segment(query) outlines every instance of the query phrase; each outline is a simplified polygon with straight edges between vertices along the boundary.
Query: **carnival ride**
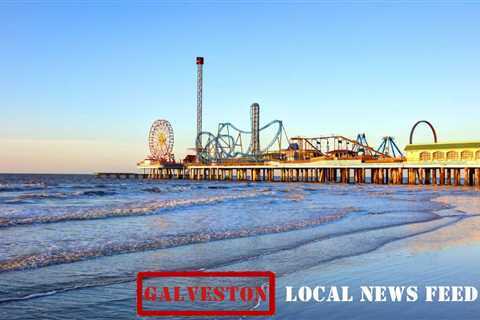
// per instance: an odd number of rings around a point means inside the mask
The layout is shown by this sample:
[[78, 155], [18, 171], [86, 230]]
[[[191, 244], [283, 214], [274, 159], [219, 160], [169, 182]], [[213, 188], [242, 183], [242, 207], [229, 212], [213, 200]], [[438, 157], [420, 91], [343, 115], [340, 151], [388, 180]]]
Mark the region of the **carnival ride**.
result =
[[[260, 127], [260, 105], [254, 102], [250, 107], [250, 130], [241, 129], [230, 122], [219, 123], [216, 132], [202, 131], [203, 75], [204, 57], [197, 57], [197, 115], [196, 119], [197, 131], [195, 138], [195, 155], [187, 155], [183, 162], [185, 163], [200, 162], [204, 164], [232, 162], [259, 162], [273, 160], [293, 161], [298, 160], [308, 160], [314, 158], [321, 158], [327, 160], [346, 160], [350, 159], [365, 160], [397, 161], [405, 158], [391, 136], [385, 136], [382, 140], [380, 146], [376, 149], [368, 144], [365, 133], [358, 134], [356, 141], [341, 135], [332, 134], [314, 137], [294, 137], [290, 139], [281, 120], [274, 120]], [[147, 159], [161, 164], [174, 162], [173, 151], [174, 136], [172, 127], [167, 120], [156, 120], [151, 127], [148, 140], [151, 154]], [[412, 139], [414, 129], [420, 123], [425, 122], [431, 127], [436, 139], [436, 134], [432, 126], [427, 121], [419, 121], [412, 129], [410, 140]]]
[[[255, 122], [252, 118], [252, 130], [248, 131], [240, 129], [231, 123], [220, 123], [216, 134], [209, 132], [202, 132], [197, 138], [196, 143], [202, 146], [198, 153], [200, 162], [205, 164], [238, 161], [295, 160], [308, 160], [314, 158], [322, 158], [326, 160], [343, 160], [350, 159], [373, 160], [383, 160], [394, 161], [403, 159], [403, 155], [391, 136], [387, 136], [383, 138], [379, 147], [375, 149], [369, 145], [364, 133], [358, 135], [356, 140], [339, 135], [329, 135], [314, 137], [295, 137], [289, 138], [282, 121], [275, 120], [258, 129], [258, 135], [255, 129]], [[266, 141], [266, 139], [260, 139], [269, 128], [273, 130], [272, 138], [267, 140], [269, 142], [256, 149], [256, 143], [260, 146], [260, 141]], [[287, 148], [282, 147], [286, 141]]]
[[[231, 160], [246, 161], [260, 161], [264, 160], [266, 155], [269, 154], [280, 152], [284, 143], [288, 143], [289, 140], [282, 121], [278, 120], [274, 120], [261, 127], [259, 125], [259, 105], [254, 103], [251, 107], [251, 131], [241, 129], [229, 122], [219, 123], [216, 134], [204, 131], [197, 136], [196, 145], [200, 146], [198, 153], [199, 160], [203, 163], [214, 163], [223, 162]], [[267, 141], [269, 142], [261, 146], [260, 141]]]
[[365, 133], [357, 134], [357, 139], [354, 140], [341, 135], [334, 135], [334, 134], [315, 137], [295, 137], [291, 138], [290, 149], [294, 150], [298, 150], [298, 155], [293, 156], [295, 160], [307, 160], [313, 158], [322, 157], [325, 159], [335, 159], [339, 160], [346, 159], [378, 160], [387, 159], [393, 160], [403, 158], [403, 155], [395, 143], [392, 137], [384, 137], [379, 148], [375, 149], [368, 144]]
[[403, 154], [395, 142], [393, 137], [391, 136], [386, 136], [382, 138], [382, 141], [380, 145], [376, 150], [386, 155], [391, 157], [396, 158], [398, 157], [403, 158]]
[[[188, 162], [192, 160], [206, 164], [213, 163], [243, 161], [251, 161], [258, 162], [268, 160], [306, 160], [317, 157], [322, 157], [326, 159], [381, 159], [402, 159], [403, 155], [392, 138], [388, 136], [383, 138], [379, 148], [375, 149], [369, 146], [364, 133], [358, 135], [356, 141], [340, 135], [330, 135], [311, 138], [304, 137], [288, 138], [282, 121], [274, 120], [260, 128], [260, 108], [257, 103], [253, 103], [250, 108], [250, 119], [251, 127], [250, 131], [240, 129], [230, 122], [220, 123], [216, 133], [206, 131], [202, 131], [203, 76], [204, 57], [196, 57], [197, 69], [197, 115], [196, 119], [197, 131], [195, 138], [196, 158], [190, 157], [184, 161]], [[270, 137], [266, 138], [265, 133], [272, 130]], [[282, 143], [286, 143], [287, 147], [283, 148]], [[263, 146], [261, 141], [267, 141]]]
[[173, 154], [174, 136], [173, 129], [171, 125], [167, 120], [160, 119], [155, 121], [150, 128], [148, 141], [149, 143], [150, 155], [149, 159], [162, 162], [169, 162], [174, 160]]

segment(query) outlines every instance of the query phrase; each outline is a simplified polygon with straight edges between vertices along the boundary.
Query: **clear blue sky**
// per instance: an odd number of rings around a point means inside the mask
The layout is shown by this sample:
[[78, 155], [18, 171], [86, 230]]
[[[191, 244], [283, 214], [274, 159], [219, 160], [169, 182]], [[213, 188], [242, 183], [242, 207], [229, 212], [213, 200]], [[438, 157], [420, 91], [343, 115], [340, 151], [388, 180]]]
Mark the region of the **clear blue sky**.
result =
[[[135, 163], [148, 153], [146, 139], [150, 124], [157, 118], [167, 118], [173, 125], [176, 137], [175, 152], [179, 158], [193, 145], [195, 130], [196, 87], [195, 56], [205, 56], [203, 129], [215, 130], [218, 122], [229, 121], [248, 129], [249, 105], [257, 101], [261, 107], [261, 122], [282, 119], [290, 136], [335, 133], [352, 136], [365, 131], [371, 144], [377, 146], [382, 136], [393, 135], [402, 147], [406, 144], [410, 128], [415, 121], [425, 118], [435, 124], [441, 141], [480, 139], [478, 124], [480, 117], [480, 3], [431, 2], [387, 4], [373, 1], [361, 3], [305, 2], [298, 4], [288, 1], [256, 4], [248, 1], [227, 4], [214, 1], [176, 5], [172, 2], [162, 5], [143, 2], [139, 5], [103, 1], [65, 5], [52, 2], [18, 4], [0, 1], [0, 150], [0, 172], [84, 172], [104, 170], [135, 170]], [[430, 140], [427, 128], [418, 128], [418, 142]]]

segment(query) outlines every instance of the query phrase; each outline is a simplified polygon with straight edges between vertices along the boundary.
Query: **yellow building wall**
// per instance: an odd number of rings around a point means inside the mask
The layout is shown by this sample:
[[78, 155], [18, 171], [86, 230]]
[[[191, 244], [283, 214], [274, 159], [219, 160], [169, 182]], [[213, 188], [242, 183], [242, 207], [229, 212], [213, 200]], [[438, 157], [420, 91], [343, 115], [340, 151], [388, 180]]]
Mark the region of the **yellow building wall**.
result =
[[480, 164], [480, 143], [460, 143], [456, 144], [439, 144], [438, 147], [434, 144], [424, 145], [408, 145], [405, 149], [407, 162], [436, 163], [476, 163]]

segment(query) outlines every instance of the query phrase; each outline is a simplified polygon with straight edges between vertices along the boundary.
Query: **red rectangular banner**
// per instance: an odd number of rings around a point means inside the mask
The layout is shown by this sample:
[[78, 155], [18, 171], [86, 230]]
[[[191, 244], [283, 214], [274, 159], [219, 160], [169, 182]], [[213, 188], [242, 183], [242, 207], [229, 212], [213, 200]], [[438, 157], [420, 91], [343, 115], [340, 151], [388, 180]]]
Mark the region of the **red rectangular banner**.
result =
[[[275, 314], [275, 273], [267, 271], [248, 271], [242, 272], [232, 271], [222, 272], [182, 271], [180, 272], [139, 272], [137, 276], [137, 315], [142, 316], [269, 316]], [[197, 286], [178, 285], [178, 281], [188, 281], [189, 277], [193, 281], [201, 279], [202, 283], [206, 280], [217, 280], [224, 281], [228, 278], [231, 280], [236, 278], [245, 280], [250, 278], [267, 280], [268, 285], [254, 286], [240, 286], [236, 285], [224, 286], [208, 286], [204, 284]], [[256, 303], [256, 308], [262, 302], [268, 303], [268, 308], [257, 310], [250, 308], [245, 310], [222, 307], [225, 302], [234, 303]], [[177, 309], [156, 309], [150, 307], [154, 303], [161, 303], [165, 305], [177, 304]], [[146, 286], [144, 280], [156, 280], [164, 281], [161, 286]], [[198, 310], [198, 303], [209, 303], [208, 307], [215, 306], [206, 310]], [[176, 281], [175, 285], [165, 286], [166, 280]], [[185, 304], [185, 308], [178, 309], [178, 304]], [[150, 308], [145, 308], [145, 303], [149, 303]]]

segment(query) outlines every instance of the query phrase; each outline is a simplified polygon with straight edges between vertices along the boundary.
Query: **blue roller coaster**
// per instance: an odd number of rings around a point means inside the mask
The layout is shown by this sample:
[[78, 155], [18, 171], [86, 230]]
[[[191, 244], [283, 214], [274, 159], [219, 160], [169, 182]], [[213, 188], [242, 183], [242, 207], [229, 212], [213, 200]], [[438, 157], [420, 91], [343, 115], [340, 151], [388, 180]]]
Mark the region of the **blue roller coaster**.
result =
[[[262, 161], [267, 154], [278, 152], [282, 151], [282, 143], [288, 144], [289, 140], [282, 121], [276, 119], [261, 127], [258, 126], [259, 114], [258, 104], [253, 104], [251, 116], [252, 130], [248, 131], [240, 129], [230, 122], [220, 123], [216, 134], [204, 131], [198, 135], [196, 141], [200, 149], [198, 153], [199, 160], [204, 163], [218, 163], [233, 159], [252, 161]], [[269, 142], [261, 146], [260, 141], [267, 141]]]

